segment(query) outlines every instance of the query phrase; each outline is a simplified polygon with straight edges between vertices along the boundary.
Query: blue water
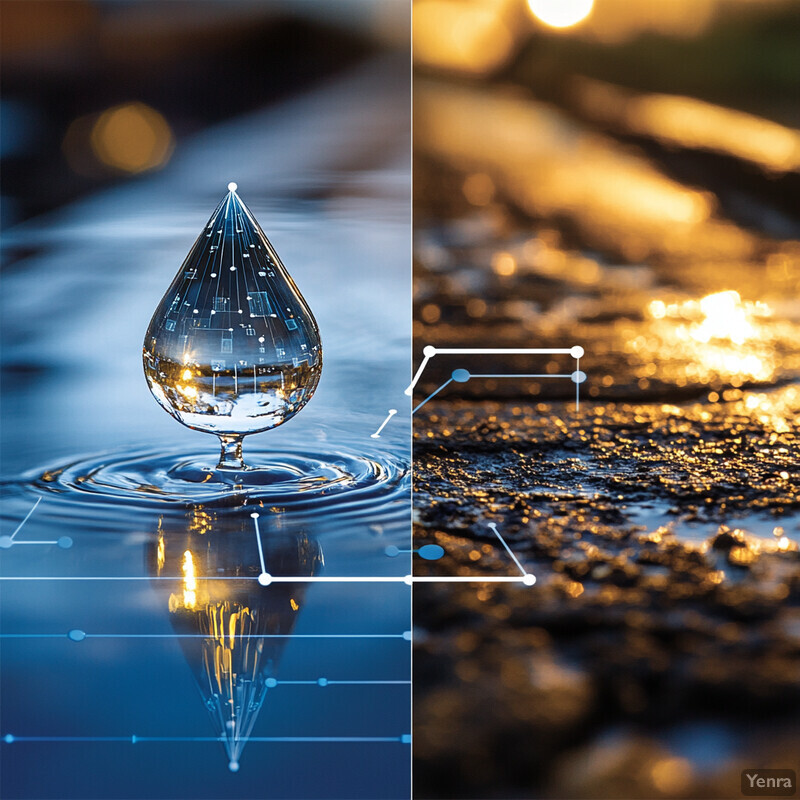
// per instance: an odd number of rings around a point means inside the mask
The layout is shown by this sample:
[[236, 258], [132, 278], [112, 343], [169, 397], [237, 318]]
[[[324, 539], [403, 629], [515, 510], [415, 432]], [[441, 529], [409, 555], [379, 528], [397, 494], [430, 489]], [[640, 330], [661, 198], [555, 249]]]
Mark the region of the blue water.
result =
[[[7, 798], [399, 798], [410, 795], [410, 666], [410, 588], [401, 582], [281, 584], [261, 586], [258, 542], [250, 514], [258, 508], [262, 548], [272, 575], [401, 576], [410, 571], [409, 555], [387, 558], [385, 547], [410, 548], [409, 403], [402, 391], [408, 381], [410, 344], [409, 91], [404, 60], [383, 59], [277, 107], [229, 123], [181, 145], [167, 168], [6, 232], [3, 313], [2, 536], [9, 536], [38, 500], [39, 504], [10, 547], [0, 549], [0, 692], [0, 751], [0, 796]], [[184, 429], [153, 402], [141, 371], [141, 342], [149, 317], [229, 180], [234, 179], [314, 311], [322, 334], [325, 364], [319, 389], [307, 408], [285, 426], [245, 440], [245, 460], [263, 464], [288, 462], [323, 478], [299, 492], [296, 485], [234, 488], [183, 483], [176, 465], [213, 466], [218, 455], [215, 437]], [[225, 590], [258, 611], [259, 631], [289, 631], [284, 639], [256, 639], [274, 662], [268, 687], [235, 773], [205, 702], [201, 648], [174, 603], [188, 603], [181, 559], [188, 548], [200, 569], [218, 573]], [[387, 741], [279, 742], [281, 737], [355, 737]], [[378, 439], [371, 438], [391, 407], [399, 410]]]

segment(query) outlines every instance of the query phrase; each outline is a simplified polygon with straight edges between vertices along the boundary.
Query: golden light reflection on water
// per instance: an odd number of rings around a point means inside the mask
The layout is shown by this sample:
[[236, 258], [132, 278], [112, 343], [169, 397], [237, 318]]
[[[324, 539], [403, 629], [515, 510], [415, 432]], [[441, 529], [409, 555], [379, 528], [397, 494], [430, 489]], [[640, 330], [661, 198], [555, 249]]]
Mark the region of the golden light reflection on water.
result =
[[728, 340], [739, 345], [759, 335], [757, 320], [772, 316], [772, 309], [764, 302], [743, 301], [736, 290], [727, 290], [710, 294], [698, 300], [688, 300], [667, 305], [661, 299], [650, 302], [648, 309], [650, 316], [656, 319], [672, 318], [686, 320], [690, 325], [679, 329], [698, 342], [707, 343], [713, 339]]
[[659, 94], [640, 95], [610, 84], [585, 78], [573, 80], [573, 97], [581, 111], [596, 120], [613, 124], [631, 132], [648, 136], [671, 145], [713, 151], [754, 163], [769, 171], [778, 172], [796, 171], [800, 166], [800, 132], [775, 122], [743, 112], [686, 96]]
[[716, 216], [713, 197], [670, 178], [643, 157], [598, 134], [588, 132], [548, 106], [534, 100], [490, 91], [419, 81], [415, 84], [415, 145], [419, 151], [440, 158], [457, 169], [485, 175], [512, 200], [535, 218], [565, 216], [573, 221], [592, 245], [613, 249], [632, 262], [655, 256], [747, 260], [755, 254], [760, 240], [750, 232]]
[[254, 538], [249, 514], [223, 515], [197, 507], [184, 518], [165, 517], [159, 520], [152, 552], [151, 568], [158, 577], [172, 583], [168, 598], [169, 620], [180, 637], [179, 643], [195, 675], [216, 729], [230, 757], [229, 769], [238, 770], [238, 759], [254, 725], [271, 677], [275, 673], [283, 647], [297, 620], [305, 592], [306, 585], [282, 583], [263, 588], [256, 580], [261, 556], [276, 574], [314, 575], [323, 564], [320, 545], [303, 533], [291, 536], [263, 537], [263, 557]]
[[657, 339], [653, 342], [646, 337], [638, 337], [628, 345], [634, 350], [655, 349], [659, 362], [672, 357], [685, 363], [684, 369], [687, 376], [695, 380], [707, 380], [713, 377], [731, 379], [734, 385], [742, 379], [765, 381], [773, 378], [777, 367], [776, 328], [768, 324], [772, 314], [771, 308], [764, 302], [743, 301], [738, 292], [729, 290], [710, 294], [702, 298], [666, 303], [661, 300], [652, 300], [646, 309], [652, 321], [650, 329]]
[[183, 575], [183, 606], [188, 609], [194, 609], [197, 604], [197, 583], [193, 558], [192, 554], [190, 550], [185, 550], [182, 567]]

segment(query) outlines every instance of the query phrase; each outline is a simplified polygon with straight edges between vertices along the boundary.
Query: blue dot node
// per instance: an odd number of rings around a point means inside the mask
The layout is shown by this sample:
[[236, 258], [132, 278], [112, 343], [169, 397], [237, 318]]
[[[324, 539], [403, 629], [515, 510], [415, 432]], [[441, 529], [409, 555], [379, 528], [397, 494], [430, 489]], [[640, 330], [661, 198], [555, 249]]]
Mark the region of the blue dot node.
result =
[[401, 736], [401, 743], [406, 744], [410, 744], [411, 742], [411, 735], [409, 734], [405, 734]]
[[11, 734], [7, 734], [4, 738], [4, 741], [9, 744], [13, 743], [15, 741], [15, 737]]
[[268, 688], [272, 688], [276, 687], [278, 682], [275, 678], [268, 678], [265, 682], [265, 683]]
[[400, 551], [398, 547], [391, 545], [393, 546], [387, 546], [384, 551], [386, 556], [393, 558], [399, 555]]
[[471, 376], [469, 371], [465, 369], [457, 369], [452, 372], [451, 376], [453, 380], [457, 382], [464, 383], [468, 381]]
[[443, 557], [445, 553], [444, 548], [435, 544], [430, 544], [422, 546], [417, 552], [419, 556], [426, 560], [437, 560]]
[[409, 629], [409, 631], [404, 631], [402, 635], [404, 640], [409, 641], [413, 640], [412, 639], [412, 633]]
[[83, 641], [86, 637], [86, 633], [82, 630], [78, 629], [74, 629], [69, 631], [67, 635], [69, 639], [75, 642]]
[[584, 382], [587, 377], [585, 373], [581, 370], [577, 370], [571, 374], [571, 379], [574, 383], [579, 384]]
[[13, 541], [10, 535], [5, 535], [0, 537], [0, 548], [5, 549], [10, 549], [13, 545]]
[[230, 761], [228, 767], [231, 772], [238, 772], [239, 768], [239, 764], [238, 761]]
[[328, 685], [328, 680], [325, 678], [322, 678], [318, 679], [317, 683], [320, 687], [324, 687]]
[[62, 549], [68, 549], [72, 547], [73, 543], [73, 538], [66, 536], [61, 536], [57, 541], [57, 546]]

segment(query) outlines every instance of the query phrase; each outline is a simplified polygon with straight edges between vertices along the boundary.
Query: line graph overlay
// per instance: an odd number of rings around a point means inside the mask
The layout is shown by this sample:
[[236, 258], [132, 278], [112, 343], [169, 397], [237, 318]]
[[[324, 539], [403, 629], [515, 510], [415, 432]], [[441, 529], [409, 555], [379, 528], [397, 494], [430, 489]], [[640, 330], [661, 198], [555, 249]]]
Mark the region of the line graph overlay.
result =
[[419, 381], [430, 359], [439, 354], [446, 355], [534, 355], [559, 354], [569, 354], [578, 360], [584, 353], [583, 347], [575, 346], [568, 348], [439, 348], [429, 345], [423, 349], [424, 357], [411, 382], [404, 392], [407, 396], [411, 396], [416, 385]]
[[27, 545], [46, 545], [50, 546], [55, 545], [62, 549], [68, 549], [72, 547], [73, 543], [73, 539], [68, 536], [64, 536], [60, 537], [56, 540], [27, 540], [21, 541], [16, 539], [16, 537], [33, 514], [39, 505], [43, 498], [39, 497], [11, 535], [6, 535], [0, 536], [0, 549], [9, 549], [16, 546]]
[[568, 354], [576, 359], [576, 370], [569, 374], [531, 373], [522, 374], [484, 373], [471, 373], [465, 369], [457, 369], [453, 371], [450, 379], [440, 386], [413, 409], [412, 415], [418, 411], [428, 402], [440, 393], [453, 381], [465, 383], [472, 378], [502, 378], [571, 379], [576, 385], [576, 412], [580, 407], [580, 384], [585, 381], [586, 375], [580, 369], [580, 359], [584, 354], [584, 349], [578, 345], [568, 348], [438, 348], [428, 345], [423, 350], [424, 357], [411, 382], [404, 392], [407, 396], [412, 396], [415, 388], [430, 360], [437, 355], [523, 355]]

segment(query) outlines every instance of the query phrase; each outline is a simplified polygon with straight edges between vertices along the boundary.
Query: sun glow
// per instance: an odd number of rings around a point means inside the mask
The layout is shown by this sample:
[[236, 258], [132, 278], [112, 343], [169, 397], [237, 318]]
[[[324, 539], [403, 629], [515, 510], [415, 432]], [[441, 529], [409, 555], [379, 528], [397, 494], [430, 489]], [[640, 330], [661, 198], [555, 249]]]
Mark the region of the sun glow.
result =
[[740, 345], [754, 336], [754, 329], [749, 319], [748, 311], [737, 292], [732, 290], [715, 293], [702, 298], [699, 303], [700, 309], [706, 318], [698, 325], [694, 327], [691, 332], [692, 337], [705, 344], [712, 339], [726, 339]]
[[559, 29], [569, 28], [585, 20], [590, 14], [594, 5], [594, 0], [528, 0], [529, 7], [534, 16], [548, 26]]

